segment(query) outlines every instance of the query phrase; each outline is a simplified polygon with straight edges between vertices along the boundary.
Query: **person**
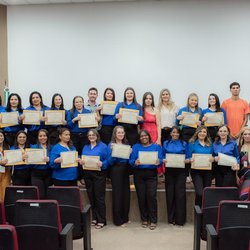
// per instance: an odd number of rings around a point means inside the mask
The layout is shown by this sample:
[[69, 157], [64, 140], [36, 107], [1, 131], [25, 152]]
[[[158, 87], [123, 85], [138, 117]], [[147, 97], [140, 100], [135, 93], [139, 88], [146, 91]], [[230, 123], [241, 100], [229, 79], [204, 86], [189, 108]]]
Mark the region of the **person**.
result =
[[154, 101], [154, 97], [152, 93], [151, 92], [147, 92], [143, 95], [142, 102], [143, 118], [143, 122], [141, 125], [141, 129], [146, 130], [149, 132], [153, 143], [157, 143], [157, 144], [161, 145], [161, 134], [160, 117], [159, 112], [155, 107]]
[[93, 87], [91, 87], [90, 89], [89, 87], [88, 94], [88, 100], [86, 104], [84, 105], [86, 109], [90, 111], [91, 113], [95, 113], [99, 105], [96, 100], [97, 100], [98, 95], [98, 91], [97, 88]]
[[[32, 144], [35, 144], [37, 140], [38, 131], [43, 128], [45, 128], [44, 121], [44, 111], [49, 109], [50, 108], [43, 104], [43, 102], [42, 95], [37, 91], [35, 91], [31, 93], [29, 98], [30, 106], [25, 109], [26, 110], [42, 111], [43, 115], [41, 118], [41, 122], [40, 125], [25, 125], [28, 131], [29, 142]], [[24, 119], [24, 115], [22, 115], [21, 118], [22, 121]]]
[[[102, 141], [103, 142], [107, 145], [110, 143], [114, 127], [115, 127], [116, 123], [117, 122], [113, 119], [113, 115], [102, 115], [101, 122], [100, 136]], [[104, 96], [103, 97], [104, 101], [115, 101], [115, 91], [111, 88], [106, 88], [104, 92]], [[102, 108], [102, 106], [100, 106], [100, 111]]]
[[121, 126], [116, 126], [113, 131], [111, 142], [108, 146], [108, 162], [110, 171], [110, 175], [112, 187], [112, 201], [113, 221], [115, 225], [124, 227], [129, 221], [130, 195], [129, 169], [129, 159], [118, 158], [112, 156], [112, 149], [115, 143], [116, 144], [128, 145], [126, 137], [124, 128]]
[[65, 112], [65, 116], [63, 120], [61, 125], [49, 125], [48, 127], [49, 137], [49, 141], [51, 145], [55, 145], [57, 143], [58, 139], [58, 129], [62, 127], [65, 127], [67, 123], [66, 120], [66, 111], [64, 107], [64, 103], [62, 95], [58, 93], [55, 93], [52, 98], [51, 105], [51, 110], [62, 110]]
[[228, 126], [231, 132], [231, 135], [233, 139], [238, 139], [241, 129], [245, 126], [247, 122], [249, 109], [248, 104], [246, 100], [240, 98], [239, 93], [240, 95], [240, 85], [238, 82], [234, 82], [230, 84], [230, 87], [231, 97], [223, 101], [221, 107], [226, 111], [227, 121]]
[[[147, 227], [152, 230], [156, 229], [157, 219], [157, 168], [162, 164], [163, 160], [162, 152], [162, 148], [157, 144], [152, 143], [151, 136], [147, 130], [141, 130], [139, 133], [140, 143], [135, 144], [132, 148], [132, 152], [130, 160], [130, 165], [134, 167], [134, 181], [138, 200], [141, 218], [142, 223], [142, 227], [146, 228]], [[158, 157], [158, 158], [154, 164], [141, 164], [139, 157], [140, 152], [156, 152]]]
[[167, 140], [170, 140], [171, 138], [170, 132], [172, 131], [172, 127], [176, 126], [176, 119], [179, 109], [172, 100], [170, 91], [166, 88], [165, 88], [160, 91], [158, 105], [158, 109], [160, 113], [161, 134], [161, 144]]
[[[212, 163], [214, 160], [212, 156], [212, 145], [211, 139], [210, 139], [208, 134], [208, 130], [205, 126], [201, 126], [197, 128], [195, 133], [192, 137], [189, 142], [189, 148], [188, 150], [189, 160], [190, 158], [192, 163], [194, 161], [193, 154], [211, 154], [210, 158], [209, 156], [209, 161]], [[203, 188], [211, 186], [213, 176], [212, 171], [212, 166], [211, 166], [211, 170], [199, 169], [191, 169], [191, 174], [195, 190], [195, 205], [199, 205], [201, 208], [202, 202], [202, 198]]]
[[240, 161], [240, 169], [238, 172], [239, 181], [240, 193], [240, 199], [242, 200], [246, 200], [248, 199], [248, 195], [250, 191], [250, 164], [249, 160], [250, 148], [250, 127], [244, 127], [241, 132], [241, 134], [239, 140]]
[[[183, 226], [186, 221], [186, 175], [185, 168], [178, 168], [174, 166], [166, 167], [165, 176], [165, 186], [167, 207], [168, 221], [169, 224], [174, 225]], [[180, 138], [180, 130], [178, 126], [173, 126], [170, 131], [171, 140], [164, 141], [163, 146], [163, 158], [167, 154], [185, 154], [185, 163], [189, 163], [188, 156], [188, 143], [184, 141]], [[167, 156], [165, 162], [167, 162], [168, 160]]]
[[45, 199], [46, 197], [47, 192], [47, 188], [52, 185], [51, 170], [49, 163], [50, 157], [49, 159], [51, 147], [50, 149], [49, 136], [48, 131], [44, 129], [40, 129], [38, 132], [37, 144], [33, 145], [31, 145], [31, 148], [40, 149], [42, 149], [46, 151], [46, 157], [44, 157], [44, 162], [47, 164], [36, 164], [32, 165], [31, 178], [31, 183], [33, 186], [37, 186], [39, 190], [39, 194], [40, 199]]
[[[106, 224], [106, 207], [105, 203], [106, 173], [107, 165], [108, 167], [107, 160], [107, 145], [100, 141], [100, 136], [96, 129], [90, 129], [87, 134], [88, 140], [88, 144], [85, 145], [82, 150], [82, 156], [99, 156], [100, 158], [97, 164], [101, 171], [89, 170], [83, 170], [83, 176], [85, 183], [92, 210], [92, 225], [94, 225], [96, 229], [102, 229]], [[80, 164], [83, 165], [85, 164], [84, 158], [83, 160], [80, 160]]]
[[4, 157], [4, 150], [8, 150], [9, 148], [9, 146], [5, 138], [5, 135], [3, 130], [0, 130], [0, 201], [4, 201], [5, 190], [7, 186], [9, 186], [11, 182], [11, 175], [10, 168], [5, 166], [7, 162], [7, 161]]
[[[18, 112], [18, 117], [20, 117], [22, 115], [23, 111], [21, 97], [16, 93], [11, 93], [8, 98], [7, 104], [6, 108], [1, 112]], [[14, 126], [8, 126], [4, 128], [4, 129], [6, 140], [10, 146], [13, 146], [17, 132], [24, 129], [24, 128], [20, 121], [19, 120], [19, 124]]]
[[[206, 122], [207, 120], [206, 114], [212, 113], [221, 112], [223, 113], [224, 123], [219, 125], [227, 124], [226, 113], [224, 109], [220, 107], [220, 101], [218, 95], [214, 93], [210, 93], [208, 99], [208, 108], [202, 110], [202, 122]], [[208, 129], [208, 133], [212, 141], [213, 142], [216, 136], [218, 128], [218, 126], [210, 126], [206, 129]]]
[[[215, 182], [216, 186], [220, 187], [220, 186], [224, 187], [229, 186], [236, 186], [236, 171], [239, 170], [239, 155], [238, 148], [237, 144], [235, 140], [231, 139], [230, 134], [230, 130], [228, 126], [227, 125], [223, 125], [218, 128], [218, 130], [217, 135], [213, 144], [213, 153], [214, 159], [217, 164], [215, 167]], [[224, 166], [218, 165], [219, 158], [218, 153], [222, 153], [226, 155], [235, 157], [237, 162], [231, 166]]]
[[[52, 169], [52, 174], [53, 184], [56, 186], [77, 186], [78, 172], [78, 166], [74, 167], [64, 168], [61, 167], [62, 160], [61, 155], [62, 152], [76, 151], [76, 148], [72, 145], [70, 130], [67, 128], [60, 128], [59, 131], [59, 142], [52, 148], [50, 156], [50, 165]], [[78, 158], [76, 162], [79, 162]]]
[[[14, 170], [12, 176], [12, 183], [13, 185], [26, 186], [30, 186], [31, 184], [31, 165], [23, 163], [23, 164], [14, 166]], [[14, 150], [21, 149], [23, 152], [23, 161], [25, 161], [26, 157], [27, 157], [24, 151], [25, 149], [30, 147], [30, 145], [28, 141], [28, 136], [26, 132], [22, 130], [20, 130], [16, 135], [15, 141], [13, 146], [9, 149]]]
[[73, 143], [77, 150], [79, 155], [80, 155], [83, 147], [88, 142], [87, 135], [89, 128], [79, 128], [78, 126], [78, 122], [81, 118], [77, 115], [91, 113], [90, 111], [85, 108], [84, 107], [84, 101], [83, 97], [79, 96], [75, 96], [73, 99], [73, 103], [72, 107], [67, 113], [67, 126], [70, 130]]
[[[121, 108], [136, 110], [138, 110], [139, 111], [139, 115], [137, 117], [138, 122], [142, 122], [143, 120], [142, 113], [142, 109], [141, 105], [137, 103], [136, 96], [134, 89], [130, 87], [129, 87], [125, 89], [124, 94], [123, 102], [119, 102], [116, 107], [114, 119], [120, 119], [123, 117], [122, 116], [119, 112]], [[129, 144], [132, 146], [138, 142], [138, 126], [137, 124], [133, 124], [123, 123], [118, 122], [118, 125], [122, 125], [124, 127]]]

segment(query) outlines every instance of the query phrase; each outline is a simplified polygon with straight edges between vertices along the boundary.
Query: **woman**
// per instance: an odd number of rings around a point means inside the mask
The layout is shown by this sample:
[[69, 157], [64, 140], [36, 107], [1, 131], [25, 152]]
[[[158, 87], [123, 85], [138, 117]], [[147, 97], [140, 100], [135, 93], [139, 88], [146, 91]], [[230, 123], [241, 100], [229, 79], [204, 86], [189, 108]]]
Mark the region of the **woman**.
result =
[[[212, 156], [212, 145], [211, 140], [208, 135], [208, 131], [206, 127], [202, 126], [201, 126], [196, 129], [195, 135], [194, 133], [193, 137], [190, 139], [189, 148], [189, 159], [190, 157], [192, 163], [194, 161], [193, 156], [193, 154], [211, 154], [210, 158], [209, 156], [209, 161], [212, 163], [214, 160]], [[213, 176], [212, 173], [212, 167], [211, 170], [193, 169], [191, 169], [191, 174], [194, 185], [196, 197], [195, 198], [195, 204], [200, 206], [201, 208], [202, 202], [202, 198], [203, 188], [211, 186]]]
[[[76, 148], [72, 145], [71, 136], [70, 132], [68, 128], [60, 128], [59, 131], [59, 142], [52, 148], [50, 156], [50, 165], [52, 169], [52, 174], [53, 184], [56, 186], [77, 186], [78, 171], [78, 167], [62, 168], [61, 167], [62, 160], [61, 155], [62, 152], [76, 151]], [[79, 162], [79, 160], [76, 161]]]
[[129, 170], [129, 159], [118, 158], [116, 157], [112, 157], [112, 149], [115, 144], [128, 145], [128, 143], [125, 134], [125, 129], [121, 126], [116, 126], [113, 131], [111, 142], [108, 147], [108, 162], [110, 166], [110, 175], [112, 187], [112, 200], [113, 220], [114, 224], [118, 226], [126, 226], [126, 224], [129, 220], [130, 196]]
[[[18, 94], [14, 93], [12, 93], [8, 98], [6, 109], [1, 112], [18, 112], [18, 116], [21, 116], [23, 112], [21, 98]], [[9, 126], [4, 128], [6, 139], [9, 145], [12, 146], [14, 145], [14, 142], [17, 132], [24, 129], [23, 125], [19, 122], [19, 124], [14, 126]]]
[[[186, 221], [186, 175], [185, 168], [178, 168], [174, 165], [170, 167], [166, 167], [165, 176], [165, 185], [167, 206], [168, 218], [168, 224], [183, 226]], [[185, 163], [188, 163], [188, 144], [180, 139], [180, 130], [177, 126], [173, 126], [170, 131], [171, 140], [166, 140], [163, 144], [163, 158], [167, 154], [181, 154], [185, 155]], [[167, 156], [165, 162], [167, 163], [168, 159]]]
[[[43, 116], [45, 110], [49, 110], [49, 109], [45, 104], [44, 106], [42, 96], [39, 92], [35, 91], [31, 93], [29, 98], [30, 106], [25, 109], [26, 110], [31, 110], [38, 111], [42, 112]], [[32, 144], [35, 144], [37, 140], [38, 131], [43, 128], [44, 128], [44, 120], [46, 119], [42, 116], [40, 125], [25, 125], [28, 131], [29, 142]], [[23, 119], [25, 118], [23, 114], [21, 117]]]
[[[115, 127], [116, 123], [117, 122], [113, 119], [113, 115], [102, 115], [101, 124], [100, 136], [102, 141], [103, 142], [107, 145], [110, 143], [114, 127]], [[111, 88], [106, 88], [104, 92], [104, 101], [115, 101], [115, 91]], [[100, 111], [102, 108], [101, 106]]]
[[[30, 186], [31, 184], [31, 166], [26, 164], [22, 164], [24, 165], [15, 165], [14, 167], [14, 171], [12, 177], [12, 184], [15, 185], [26, 186]], [[14, 146], [13, 146], [9, 149], [14, 150], [21, 149], [23, 152], [23, 161], [25, 160], [26, 156], [24, 152], [25, 148], [29, 148], [28, 137], [27, 133], [26, 132], [21, 130], [16, 135]]]
[[146, 92], [143, 96], [142, 102], [143, 106], [142, 105], [143, 115], [143, 121], [144, 121], [141, 125], [141, 129], [146, 130], [149, 132], [153, 143], [157, 143], [157, 144], [161, 145], [161, 134], [160, 117], [159, 112], [155, 107], [154, 101], [154, 97], [152, 93], [150, 92]]
[[[142, 224], [143, 228], [149, 227], [149, 229], [153, 230], [156, 228], [157, 218], [157, 169], [162, 163], [163, 158], [162, 155], [162, 150], [160, 146], [156, 144], [153, 144], [149, 133], [147, 130], [141, 130], [139, 133], [140, 143], [134, 145], [132, 149], [132, 155], [131, 153], [130, 163], [134, 168], [134, 180], [139, 206]], [[140, 152], [156, 152], [158, 158], [154, 164], [142, 164], [139, 158]]]
[[242, 129], [239, 142], [240, 158], [240, 169], [238, 173], [238, 177], [240, 178], [240, 199], [243, 200], [247, 200], [250, 189], [250, 164], [249, 160], [250, 148], [250, 127], [246, 127]]
[[46, 150], [46, 156], [43, 161], [47, 163], [43, 165], [39, 164], [33, 165], [31, 176], [31, 182], [33, 186], [37, 186], [39, 190], [40, 198], [42, 199], [46, 198], [47, 188], [52, 185], [51, 173], [51, 169], [49, 163], [50, 149], [50, 145], [48, 139], [48, 131], [44, 129], [40, 129], [38, 132], [37, 144], [33, 145], [30, 146], [33, 148]]
[[165, 88], [160, 91], [158, 106], [158, 109], [160, 113], [161, 134], [161, 140], [162, 146], [164, 141], [169, 140], [171, 139], [170, 132], [171, 132], [171, 128], [176, 125], [176, 119], [179, 109], [172, 100], [170, 91]]
[[[215, 162], [217, 162], [217, 166], [215, 168], [215, 176], [216, 186], [236, 186], [236, 171], [239, 170], [239, 159], [240, 159], [237, 145], [236, 141], [231, 139], [230, 134], [230, 130], [227, 125], [223, 125], [218, 128], [218, 130], [217, 135], [213, 144], [213, 154]], [[222, 153], [236, 158], [237, 163], [230, 166], [224, 166], [218, 165], [219, 158], [218, 153]]]
[[9, 146], [6, 141], [4, 131], [2, 130], [0, 130], [0, 201], [4, 202], [4, 196], [6, 187], [10, 185], [11, 177], [10, 169], [7, 167], [5, 167], [7, 161], [8, 160], [4, 159], [3, 152], [4, 150], [8, 150], [9, 148]]
[[[220, 107], [220, 103], [219, 98], [216, 94], [212, 93], [211, 93], [208, 98], [208, 108], [202, 110], [202, 122], [206, 122], [207, 120], [206, 114], [208, 113], [212, 113], [221, 112], [223, 113], [224, 123], [225, 124], [227, 124], [226, 115], [226, 113], [224, 109]], [[219, 126], [209, 126], [208, 129], [209, 135], [212, 140], [213, 142], [215, 138], [217, 133], [218, 127]], [[222, 123], [221, 125], [223, 125]]]
[[[88, 195], [92, 209], [92, 225], [95, 225], [95, 229], [102, 229], [106, 224], [106, 213], [105, 196], [106, 180], [107, 158], [107, 148], [106, 144], [102, 143], [100, 140], [100, 136], [96, 129], [90, 129], [87, 134], [88, 140], [88, 144], [83, 147], [82, 151], [82, 155], [87, 156], [99, 156], [98, 166], [100, 169], [100, 171], [90, 170], [83, 170], [83, 176], [85, 183]], [[85, 164], [85, 160], [81, 160], [79, 164], [83, 165]]]
[[48, 126], [49, 138], [50, 143], [51, 145], [55, 145], [57, 143], [58, 139], [58, 129], [65, 126], [67, 124], [66, 119], [66, 111], [64, 108], [64, 104], [62, 95], [58, 93], [57, 93], [53, 95], [52, 100], [51, 106], [51, 110], [60, 110], [65, 111], [65, 116], [63, 120], [62, 121], [62, 125], [52, 125]]
[[84, 101], [83, 97], [79, 96], [75, 96], [73, 100], [73, 105], [71, 109], [67, 112], [67, 126], [70, 130], [73, 143], [77, 150], [79, 155], [81, 154], [81, 151], [85, 144], [86, 145], [88, 141], [87, 136], [88, 128], [79, 128], [78, 126], [78, 122], [81, 118], [77, 115], [91, 113], [90, 111], [84, 108]]
[[[138, 114], [137, 119], [140, 123], [141, 122], [143, 121], [142, 112], [142, 107], [137, 102], [135, 92], [133, 88], [129, 87], [125, 89], [124, 94], [124, 101], [117, 104], [115, 112], [115, 117], [116, 119], [120, 119], [123, 117], [122, 116], [119, 112], [121, 107], [122, 108], [136, 110], [140, 111], [139, 112], [139, 116]], [[125, 129], [126, 134], [128, 141], [131, 146], [137, 143], [138, 141], [138, 125], [136, 124], [120, 123]]]

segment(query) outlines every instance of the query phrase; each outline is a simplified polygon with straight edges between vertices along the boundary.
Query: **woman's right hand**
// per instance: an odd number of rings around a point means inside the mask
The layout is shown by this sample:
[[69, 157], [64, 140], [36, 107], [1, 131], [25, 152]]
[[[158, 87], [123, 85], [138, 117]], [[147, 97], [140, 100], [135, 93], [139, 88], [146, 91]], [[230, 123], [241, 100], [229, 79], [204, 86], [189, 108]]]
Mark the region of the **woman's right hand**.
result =
[[177, 117], [178, 120], [183, 120], [184, 118], [184, 116], [182, 115], [180, 115], [178, 116]]
[[121, 119], [122, 117], [122, 115], [120, 114], [116, 114], [116, 119]]
[[59, 157], [55, 159], [54, 162], [55, 163], [61, 163], [62, 161], [61, 157]]

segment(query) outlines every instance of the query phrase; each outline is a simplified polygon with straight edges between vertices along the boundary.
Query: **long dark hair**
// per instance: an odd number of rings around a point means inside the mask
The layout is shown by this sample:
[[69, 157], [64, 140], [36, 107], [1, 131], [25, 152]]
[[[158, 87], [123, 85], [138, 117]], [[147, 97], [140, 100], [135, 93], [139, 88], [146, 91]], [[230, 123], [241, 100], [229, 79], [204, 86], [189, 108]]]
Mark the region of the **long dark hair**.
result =
[[104, 92], [103, 99], [104, 101], [108, 100], [106, 98], [106, 93], [107, 91], [111, 91], [113, 95], [112, 101], [115, 101], [115, 92], [113, 88], [107, 87], [109, 88], [106, 88]]
[[150, 133], [149, 134], [148, 130], [142, 129], [141, 131], [140, 129], [139, 136], [140, 137], [142, 133], [145, 133], [149, 138], [149, 143], [152, 143], [152, 139]]
[[150, 95], [152, 99], [152, 104], [151, 104], [153, 111], [155, 107], [154, 98], [153, 94], [151, 92], [147, 92], [145, 93], [144, 94], [142, 100], [142, 104], [143, 116], [143, 118], [145, 114], [144, 110], [145, 112], [145, 108], [146, 106], [145, 101], [148, 95]]
[[70, 110], [71, 116], [73, 116], [75, 111], [76, 110], [75, 105], [74, 103], [77, 98], [81, 98], [83, 102], [83, 109], [84, 107], [84, 98], [81, 96], [76, 96], [73, 98], [72, 107]]
[[18, 148], [18, 144], [17, 139], [19, 135], [23, 133], [24, 134], [26, 135], [26, 141], [24, 147], [24, 148], [28, 148], [29, 146], [28, 135], [24, 130], [20, 130], [20, 132], [19, 130], [15, 137], [14, 147], [17, 148]]
[[125, 134], [124, 133], [124, 137], [122, 141], [122, 144], [124, 144], [128, 145], [128, 140], [127, 142], [126, 134], [125, 130], [123, 126], [117, 125], [119, 126], [115, 126], [115, 128], [113, 130], [111, 140], [112, 143], [116, 143], [116, 134], [118, 129], [122, 129], [123, 130]]
[[[220, 101], [218, 95], [214, 93], [210, 93], [212, 94], [209, 94], [208, 100], [209, 99], [211, 95], [212, 96], [215, 98], [216, 102], [215, 106], [216, 110], [216, 112], [221, 112]], [[211, 106], [208, 102], [208, 107], [212, 107]]]
[[3, 150], [8, 150], [9, 148], [9, 146], [6, 140], [5, 134], [3, 130], [1, 128], [0, 131], [1, 135], [2, 134], [4, 139], [3, 142]]
[[[58, 128], [58, 142], [59, 144], [60, 140], [59, 136], [61, 135], [66, 131], [70, 132], [70, 134], [71, 134], [70, 130], [68, 128], [64, 127], [60, 128]], [[73, 143], [71, 139], [70, 139], [68, 143], [68, 147], [72, 147], [73, 145]]]
[[42, 95], [37, 91], [34, 91], [30, 94], [29, 99], [30, 105], [33, 106], [32, 100], [32, 96], [35, 94], [36, 94], [40, 97], [41, 101], [40, 105], [43, 109], [45, 106], [43, 103]]
[[37, 138], [37, 146], [41, 145], [40, 144], [39, 139], [38, 138], [40, 133], [43, 132], [46, 134], [47, 138], [47, 143], [46, 144], [49, 151], [51, 148], [49, 138], [49, 134], [47, 130], [45, 129], [41, 129], [38, 131]]
[[220, 129], [223, 127], [226, 127], [228, 131], [227, 140], [228, 143], [231, 139], [231, 133], [229, 127], [226, 125], [222, 125], [218, 127], [217, 133], [215, 137], [215, 141], [214, 139], [215, 143], [217, 143], [217, 145], [220, 141], [221, 140], [219, 134], [218, 134]]
[[51, 107], [52, 111], [53, 110], [56, 108], [55, 105], [55, 98], [58, 96], [61, 98], [62, 102], [59, 108], [59, 110], [64, 110], [64, 103], [62, 95], [58, 93], [55, 93], [52, 98]]
[[16, 96], [18, 100], [18, 104], [17, 109], [20, 113], [21, 112], [23, 111], [21, 97], [16, 93], [11, 93], [8, 98], [6, 109], [7, 112], [11, 112], [12, 111], [11, 107], [10, 100], [13, 96]]
[[133, 103], [137, 106], [139, 105], [136, 98], [135, 90], [131, 87], [127, 87], [124, 92], [124, 96], [123, 101], [125, 104], [126, 100], [126, 93], [129, 89], [130, 90], [132, 91], [134, 95], [133, 99]]

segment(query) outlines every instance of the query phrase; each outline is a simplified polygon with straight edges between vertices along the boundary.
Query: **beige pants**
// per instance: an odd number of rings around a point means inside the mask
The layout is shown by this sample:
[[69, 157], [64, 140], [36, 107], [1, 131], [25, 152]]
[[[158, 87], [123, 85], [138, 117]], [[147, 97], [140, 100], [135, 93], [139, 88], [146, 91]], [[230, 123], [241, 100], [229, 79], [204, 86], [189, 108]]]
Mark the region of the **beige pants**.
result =
[[10, 170], [6, 168], [6, 169], [5, 173], [0, 173], [0, 200], [3, 201], [4, 201], [4, 196], [6, 187], [10, 185], [11, 181], [11, 175]]

